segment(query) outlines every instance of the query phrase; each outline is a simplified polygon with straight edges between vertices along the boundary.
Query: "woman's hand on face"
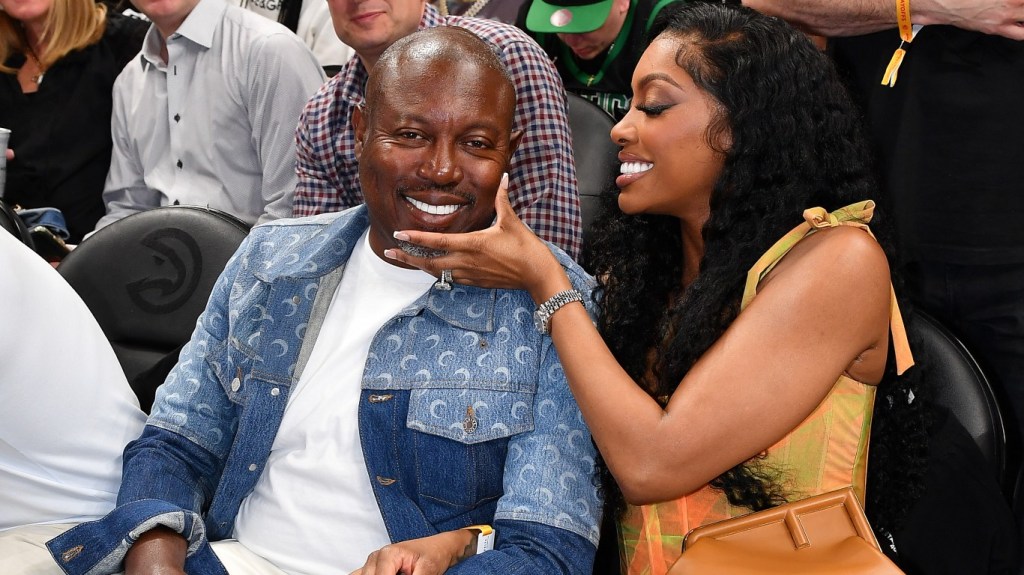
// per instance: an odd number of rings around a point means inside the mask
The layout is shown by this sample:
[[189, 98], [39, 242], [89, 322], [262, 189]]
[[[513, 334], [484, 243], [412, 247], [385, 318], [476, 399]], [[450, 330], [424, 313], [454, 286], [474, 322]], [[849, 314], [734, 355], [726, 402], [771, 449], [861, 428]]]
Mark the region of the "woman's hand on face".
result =
[[8, 162], [9, 161], [14, 159], [14, 153], [13, 149], [7, 148], [5, 151], [5, 158]]
[[543, 301], [564, 287], [555, 288], [552, 280], [562, 277], [561, 266], [545, 244], [517, 217], [507, 196], [507, 175], [503, 177], [495, 198], [496, 222], [485, 230], [461, 234], [446, 234], [416, 231], [400, 231], [395, 234], [396, 239], [445, 252], [445, 256], [417, 257], [397, 248], [385, 250], [386, 256], [419, 268], [440, 278], [442, 270], [451, 270], [455, 283], [487, 288], [520, 289], [529, 291], [536, 301]]
[[440, 575], [460, 561], [474, 554], [475, 550], [472, 546], [475, 539], [474, 534], [467, 530], [455, 530], [441, 533], [431, 536], [388, 545], [370, 554], [364, 566], [355, 571], [350, 575]]

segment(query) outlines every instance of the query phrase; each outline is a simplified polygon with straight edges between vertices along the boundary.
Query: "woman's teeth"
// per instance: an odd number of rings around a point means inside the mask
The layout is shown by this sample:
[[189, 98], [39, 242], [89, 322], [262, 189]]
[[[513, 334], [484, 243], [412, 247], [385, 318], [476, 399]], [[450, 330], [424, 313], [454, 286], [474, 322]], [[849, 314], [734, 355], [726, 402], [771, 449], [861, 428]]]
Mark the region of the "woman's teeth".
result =
[[653, 163], [641, 162], [623, 162], [620, 167], [620, 174], [627, 175], [637, 174], [648, 171], [653, 167]]

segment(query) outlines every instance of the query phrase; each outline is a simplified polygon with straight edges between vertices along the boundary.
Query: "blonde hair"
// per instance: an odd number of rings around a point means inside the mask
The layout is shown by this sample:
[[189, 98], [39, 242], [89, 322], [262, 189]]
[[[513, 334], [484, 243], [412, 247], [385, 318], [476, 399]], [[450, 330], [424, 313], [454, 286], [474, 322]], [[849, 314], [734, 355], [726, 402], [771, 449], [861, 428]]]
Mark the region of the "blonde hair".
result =
[[[47, 69], [54, 63], [72, 51], [82, 49], [99, 41], [104, 32], [106, 19], [106, 6], [91, 0], [52, 0], [52, 4], [47, 16], [40, 42], [46, 46], [46, 52], [41, 55], [40, 62], [43, 69]], [[18, 72], [2, 64], [12, 55], [22, 53], [27, 55], [30, 51], [24, 29], [20, 22], [9, 16], [6, 12], [0, 11], [0, 71], [11, 73]]]

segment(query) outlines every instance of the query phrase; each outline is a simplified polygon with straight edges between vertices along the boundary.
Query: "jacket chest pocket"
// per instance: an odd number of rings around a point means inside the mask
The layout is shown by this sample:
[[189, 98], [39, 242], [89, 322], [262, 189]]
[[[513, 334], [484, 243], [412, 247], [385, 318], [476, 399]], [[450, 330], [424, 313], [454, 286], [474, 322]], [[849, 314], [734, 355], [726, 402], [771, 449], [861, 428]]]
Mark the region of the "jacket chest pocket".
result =
[[465, 388], [461, 389], [418, 389], [411, 392], [406, 427], [413, 431], [413, 446], [419, 495], [432, 501], [454, 507], [471, 508], [501, 496], [505, 462], [507, 458], [510, 437], [534, 430], [534, 393]]

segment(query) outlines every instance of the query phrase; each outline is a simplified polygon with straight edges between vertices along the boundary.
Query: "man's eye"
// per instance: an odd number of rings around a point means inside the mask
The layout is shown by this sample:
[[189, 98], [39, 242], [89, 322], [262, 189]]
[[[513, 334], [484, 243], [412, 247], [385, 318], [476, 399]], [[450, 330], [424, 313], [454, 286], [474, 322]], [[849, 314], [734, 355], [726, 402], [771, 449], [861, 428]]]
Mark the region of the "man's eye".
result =
[[671, 107], [671, 105], [665, 104], [637, 104], [635, 108], [649, 117], [657, 117], [666, 110]]
[[404, 139], [418, 139], [422, 136], [415, 132], [408, 131], [399, 133], [399, 136]]
[[488, 143], [484, 141], [480, 140], [472, 140], [468, 141], [464, 144], [471, 148], [480, 149], [484, 149], [489, 147]]

